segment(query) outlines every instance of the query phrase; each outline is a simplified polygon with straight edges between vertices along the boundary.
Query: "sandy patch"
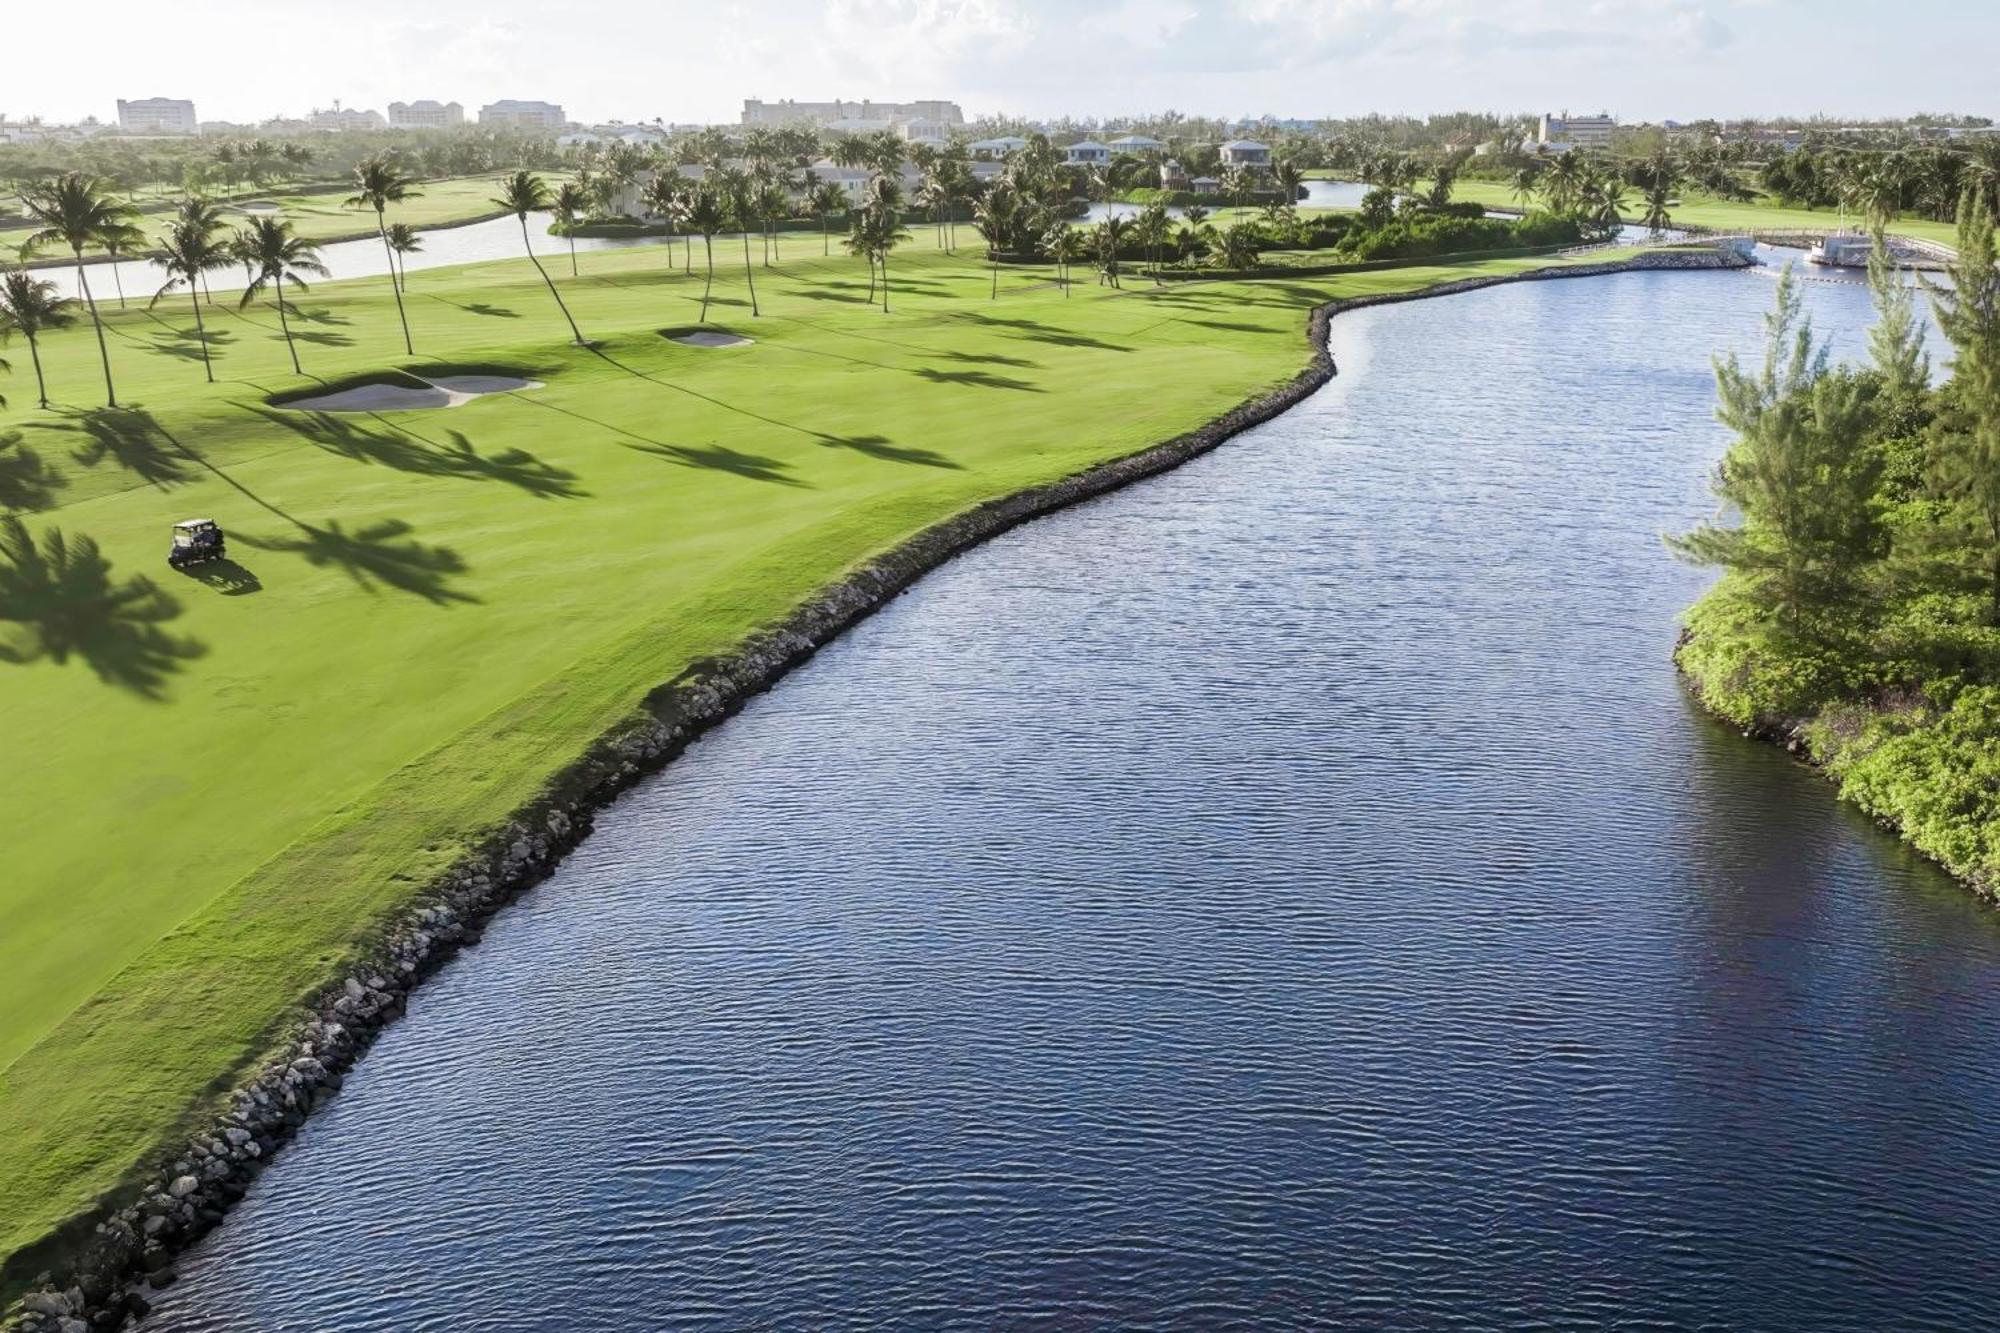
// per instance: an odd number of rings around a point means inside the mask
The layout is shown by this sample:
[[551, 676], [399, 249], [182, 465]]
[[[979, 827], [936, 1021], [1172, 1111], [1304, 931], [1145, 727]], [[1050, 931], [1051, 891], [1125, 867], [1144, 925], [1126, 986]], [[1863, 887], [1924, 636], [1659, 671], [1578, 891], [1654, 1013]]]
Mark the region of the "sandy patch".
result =
[[380, 412], [456, 407], [487, 395], [543, 388], [542, 382], [511, 376], [481, 375], [438, 376], [421, 389], [393, 384], [366, 384], [333, 393], [289, 401], [278, 405], [287, 410], [339, 412]]
[[731, 347], [751, 344], [754, 340], [740, 335], [710, 331], [696, 331], [682, 334], [670, 335], [670, 340], [686, 345], [701, 347]]

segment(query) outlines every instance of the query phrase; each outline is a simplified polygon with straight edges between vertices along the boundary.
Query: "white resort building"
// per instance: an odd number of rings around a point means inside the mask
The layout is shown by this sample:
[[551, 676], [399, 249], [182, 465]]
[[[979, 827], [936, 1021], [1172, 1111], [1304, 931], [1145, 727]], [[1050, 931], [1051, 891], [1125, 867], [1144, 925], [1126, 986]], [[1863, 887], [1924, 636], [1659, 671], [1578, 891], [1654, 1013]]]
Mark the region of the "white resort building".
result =
[[482, 107], [478, 115], [478, 122], [484, 126], [535, 131], [561, 131], [568, 122], [562, 105], [538, 101], [503, 99]]
[[1591, 116], [1572, 116], [1566, 111], [1558, 115], [1544, 114], [1539, 121], [1537, 139], [1540, 144], [1554, 149], [1561, 146], [1589, 149], [1610, 149], [1617, 124], [1615, 118], [1607, 114]]
[[122, 131], [139, 134], [181, 134], [192, 135], [198, 133], [198, 122], [193, 101], [184, 99], [147, 98], [132, 100], [118, 99], [117, 104], [118, 123]]
[[465, 119], [463, 106], [456, 102], [441, 103], [430, 99], [422, 99], [412, 103], [392, 102], [387, 109], [388, 122], [392, 128], [423, 129], [451, 128], [462, 125]]

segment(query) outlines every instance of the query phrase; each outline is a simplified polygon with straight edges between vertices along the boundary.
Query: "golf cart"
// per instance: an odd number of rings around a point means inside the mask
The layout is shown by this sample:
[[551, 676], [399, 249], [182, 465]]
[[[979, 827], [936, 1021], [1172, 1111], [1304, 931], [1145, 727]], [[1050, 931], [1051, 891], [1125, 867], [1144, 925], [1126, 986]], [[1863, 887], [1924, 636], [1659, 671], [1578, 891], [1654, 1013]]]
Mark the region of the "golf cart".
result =
[[179, 570], [210, 561], [225, 558], [225, 540], [223, 532], [212, 519], [195, 519], [175, 523], [173, 531], [173, 539], [168, 558], [169, 567]]

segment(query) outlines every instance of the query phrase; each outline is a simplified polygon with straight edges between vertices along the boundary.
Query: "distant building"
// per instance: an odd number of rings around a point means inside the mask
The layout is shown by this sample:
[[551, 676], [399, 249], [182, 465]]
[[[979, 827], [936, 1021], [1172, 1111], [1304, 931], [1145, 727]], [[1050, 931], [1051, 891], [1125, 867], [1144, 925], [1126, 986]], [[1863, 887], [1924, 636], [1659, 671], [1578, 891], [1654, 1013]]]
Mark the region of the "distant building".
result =
[[941, 100], [925, 100], [897, 103], [858, 101], [802, 102], [787, 100], [769, 103], [756, 99], [745, 99], [740, 122], [745, 126], [774, 126], [790, 124], [811, 124], [823, 127], [842, 121], [884, 121], [898, 127], [909, 122], [932, 121], [950, 127], [963, 126], [964, 116], [958, 103]]
[[904, 122], [898, 128], [902, 138], [908, 142], [941, 145], [949, 141], [952, 126], [941, 120], [919, 118]]
[[122, 98], [116, 102], [120, 129], [129, 133], [198, 134], [198, 122], [193, 101], [183, 99], [147, 98], [128, 101]]
[[1015, 136], [1002, 136], [975, 141], [969, 145], [969, 150], [975, 158], [990, 160], [1003, 159], [1012, 153], [1028, 147], [1029, 140]]
[[1587, 149], [1607, 149], [1611, 146], [1617, 125], [1616, 119], [1606, 113], [1593, 116], [1572, 116], [1566, 111], [1559, 115], [1545, 114], [1540, 118], [1537, 137], [1540, 144], [1551, 145], [1561, 144]]
[[1092, 167], [1105, 165], [1109, 163], [1111, 156], [1110, 148], [1093, 140], [1085, 139], [1064, 149], [1066, 163], [1073, 165], [1088, 166]]
[[463, 106], [457, 102], [441, 103], [429, 98], [410, 103], [394, 102], [388, 106], [388, 121], [391, 127], [411, 129], [435, 129], [456, 127], [463, 124], [465, 119]]
[[478, 115], [478, 122], [484, 126], [532, 131], [561, 131], [568, 122], [562, 105], [544, 102], [503, 99], [482, 107]]
[[1188, 191], [1191, 187], [1191, 180], [1181, 163], [1177, 160], [1168, 159], [1159, 167], [1159, 178], [1160, 188], [1171, 191]]
[[1226, 167], [1241, 167], [1253, 169], [1265, 169], [1271, 165], [1271, 148], [1263, 143], [1246, 139], [1237, 139], [1224, 143], [1219, 150], [1220, 161]]
[[344, 109], [337, 106], [330, 109], [313, 109], [306, 120], [312, 129], [339, 132], [379, 129], [386, 127], [386, 121], [380, 113], [370, 110]]
[[1115, 153], [1134, 155], [1165, 150], [1165, 142], [1144, 135], [1130, 134], [1112, 140], [1109, 146]]

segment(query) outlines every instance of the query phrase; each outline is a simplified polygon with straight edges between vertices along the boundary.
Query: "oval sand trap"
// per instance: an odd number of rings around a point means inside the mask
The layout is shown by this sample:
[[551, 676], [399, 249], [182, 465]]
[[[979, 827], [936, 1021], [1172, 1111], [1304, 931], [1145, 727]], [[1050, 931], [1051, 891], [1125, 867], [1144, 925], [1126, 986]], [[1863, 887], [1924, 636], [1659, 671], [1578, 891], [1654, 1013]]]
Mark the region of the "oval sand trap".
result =
[[428, 380], [425, 389], [385, 383], [361, 385], [333, 393], [288, 401], [277, 405], [286, 410], [337, 412], [375, 412], [457, 407], [485, 395], [543, 388], [543, 382], [518, 377], [494, 375], [447, 375]]
[[750, 345], [754, 340], [740, 335], [711, 331], [693, 331], [685, 333], [670, 335], [670, 340], [687, 345], [701, 347], [724, 347]]

